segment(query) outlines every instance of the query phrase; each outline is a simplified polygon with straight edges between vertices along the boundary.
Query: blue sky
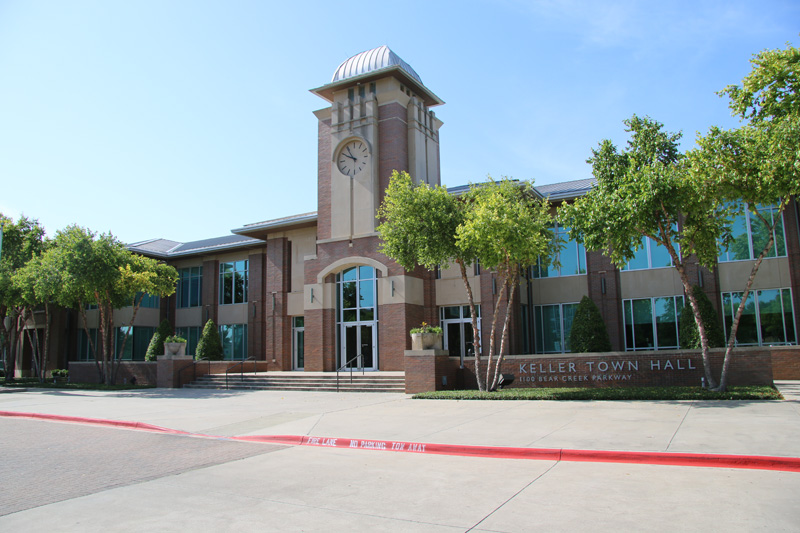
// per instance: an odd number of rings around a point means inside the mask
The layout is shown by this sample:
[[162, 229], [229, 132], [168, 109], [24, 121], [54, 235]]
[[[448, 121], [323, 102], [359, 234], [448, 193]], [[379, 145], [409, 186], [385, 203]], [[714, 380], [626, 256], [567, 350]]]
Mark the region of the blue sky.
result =
[[38, 218], [51, 235], [72, 222], [99, 232], [110, 231], [127, 243], [160, 237], [182, 242], [223, 235], [244, 224], [316, 210], [316, 120], [312, 113], [326, 104], [308, 90], [328, 83], [337, 66], [352, 55], [385, 44], [416, 70], [426, 85], [447, 103], [434, 109], [444, 125], [441, 131], [442, 182], [452, 186], [504, 175], [543, 184], [591, 177], [586, 160], [599, 141], [607, 137], [622, 145], [626, 138], [622, 121], [634, 114], [647, 115], [684, 134], [683, 149], [692, 148], [696, 132], [712, 126], [735, 127], [738, 123], [715, 92], [742, 79], [750, 70], [749, 58], [761, 49], [799, 45], [800, 2], [792, 1], [639, 1], [417, 1], [364, 3], [170, 0], [84, 1], [0, 0], [0, 213]]

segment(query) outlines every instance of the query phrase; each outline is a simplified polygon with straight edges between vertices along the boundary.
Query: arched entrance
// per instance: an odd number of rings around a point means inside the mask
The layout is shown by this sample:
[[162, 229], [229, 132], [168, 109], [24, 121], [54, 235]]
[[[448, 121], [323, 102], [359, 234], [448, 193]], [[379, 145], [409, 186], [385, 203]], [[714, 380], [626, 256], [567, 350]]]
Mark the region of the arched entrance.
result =
[[378, 370], [378, 328], [376, 278], [375, 268], [363, 265], [348, 268], [337, 274], [337, 310], [338, 348], [337, 367], [360, 368], [371, 370]]

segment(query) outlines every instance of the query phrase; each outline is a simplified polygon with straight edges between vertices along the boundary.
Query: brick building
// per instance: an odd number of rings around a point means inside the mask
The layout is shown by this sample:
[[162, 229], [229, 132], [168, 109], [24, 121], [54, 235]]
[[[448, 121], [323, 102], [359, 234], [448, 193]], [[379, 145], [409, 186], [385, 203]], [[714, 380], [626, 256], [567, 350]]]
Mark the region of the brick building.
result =
[[[176, 295], [162, 300], [150, 299], [143, 305], [131, 330], [128, 326], [129, 310], [120, 310], [114, 320], [122, 332], [131, 335], [124, 358], [142, 359], [150, 337], [161, 319], [168, 318], [179, 333], [189, 340], [188, 352], [192, 354], [204, 322], [212, 318], [220, 327], [227, 359], [255, 358], [267, 362], [270, 370], [333, 371], [361, 355], [364, 367], [374, 370], [404, 370], [404, 350], [411, 348], [408, 330], [423, 321], [443, 325], [445, 346], [451, 357], [468, 357], [472, 339], [466, 295], [458, 272], [454, 269], [431, 272], [421, 269], [408, 272], [378, 251], [375, 214], [393, 169], [408, 171], [417, 182], [440, 184], [439, 133], [442, 123], [431, 109], [443, 103], [408, 64], [385, 46], [353, 56], [337, 68], [330, 83], [312, 90], [326, 105], [314, 113], [318, 120], [318, 203], [316, 212], [249, 224], [224, 237], [186, 243], [157, 239], [131, 244], [130, 250], [167, 261], [178, 269], [180, 278]], [[592, 298], [601, 310], [615, 351], [659, 350], [678, 347], [677, 317], [684, 303], [683, 288], [666, 252], [648, 240], [634, 261], [619, 269], [600, 253], [586, 253], [581, 245], [567, 239], [558, 268], [530, 268], [521, 284], [507, 349], [513, 354], [568, 354], [569, 329], [575, 308], [584, 294]], [[739, 333], [742, 345], [797, 344], [798, 319], [795, 309], [800, 309], [800, 245], [798, 234], [798, 204], [791, 202], [776, 233], [776, 247], [762, 265]], [[729, 325], [760, 238], [752, 231], [749, 218], [736, 222], [737, 245], [725, 253], [714, 273], [696, 266], [689, 276], [707, 293]], [[495, 295], [493, 275], [476, 265], [472, 273], [484, 337], [488, 334]], [[554, 201], [571, 200], [591, 190], [593, 179], [538, 186], [537, 191]], [[76, 323], [71, 360], [85, 360], [90, 356], [84, 332]], [[96, 319], [89, 310], [90, 328]], [[555, 229], [566, 238], [565, 228]]]

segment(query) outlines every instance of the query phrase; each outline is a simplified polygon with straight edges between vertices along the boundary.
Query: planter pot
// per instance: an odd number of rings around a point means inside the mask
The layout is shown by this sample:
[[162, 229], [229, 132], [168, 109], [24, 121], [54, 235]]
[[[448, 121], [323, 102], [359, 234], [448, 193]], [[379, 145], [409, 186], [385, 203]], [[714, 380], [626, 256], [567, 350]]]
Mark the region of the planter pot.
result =
[[165, 352], [165, 356], [171, 357], [176, 356], [181, 356], [185, 355], [186, 347], [186, 343], [168, 343], [164, 342]]
[[435, 349], [442, 350], [442, 339], [443, 335], [440, 333], [411, 333], [412, 343], [412, 350], [426, 350]]

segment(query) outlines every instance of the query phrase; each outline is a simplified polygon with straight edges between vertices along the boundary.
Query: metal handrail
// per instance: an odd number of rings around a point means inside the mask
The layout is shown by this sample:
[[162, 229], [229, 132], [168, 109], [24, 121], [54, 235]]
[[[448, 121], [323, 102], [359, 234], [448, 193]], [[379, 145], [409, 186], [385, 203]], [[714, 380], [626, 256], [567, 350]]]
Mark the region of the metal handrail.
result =
[[[364, 375], [363, 354], [359, 354], [346, 362], [340, 367], [336, 371], [336, 388], [337, 394], [339, 391], [339, 372], [344, 369], [348, 367], [349, 364], [358, 359], [358, 365], [355, 369], [361, 369], [363, 375]], [[350, 383], [352, 386], [353, 380], [353, 372], [351, 366], [350, 375]]]
[[253, 371], [254, 375], [257, 371], [256, 361], [255, 357], [250, 356], [246, 359], [241, 361], [233, 366], [226, 369], [225, 377], [226, 385], [226, 391], [228, 388], [228, 374], [236, 368], [241, 366], [240, 375], [240, 381], [243, 381], [243, 372], [244, 364], [249, 361], [253, 360], [253, 367], [254, 367]]
[[[196, 367], [198, 362], [203, 361], [208, 361], [208, 374], [211, 374], [211, 361], [206, 357], [205, 357], [192, 361], [191, 367], [193, 370], [193, 377], [192, 381], [196, 381]], [[182, 379], [182, 375], [185, 370], [191, 366], [187, 365], [179, 370], [178, 375], [178, 382], [181, 388], [183, 387]]]

